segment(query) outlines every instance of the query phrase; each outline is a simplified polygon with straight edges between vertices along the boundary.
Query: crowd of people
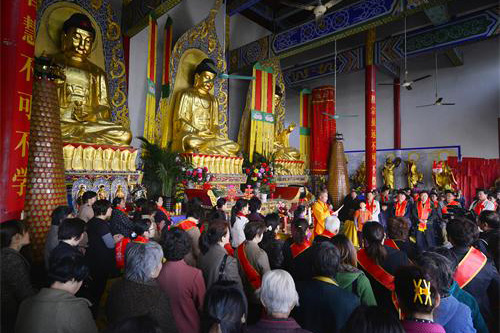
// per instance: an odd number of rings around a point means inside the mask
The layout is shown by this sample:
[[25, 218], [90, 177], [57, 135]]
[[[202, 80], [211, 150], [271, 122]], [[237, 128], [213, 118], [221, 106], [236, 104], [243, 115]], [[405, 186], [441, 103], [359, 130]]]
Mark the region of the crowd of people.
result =
[[276, 213], [262, 215], [262, 202], [257, 198], [236, 200], [228, 214], [228, 203], [221, 197], [211, 211], [204, 208], [200, 200], [193, 198], [187, 203], [183, 219], [175, 222], [165, 208], [162, 196], [138, 200], [128, 210], [124, 199], [98, 200], [94, 191], [84, 193], [75, 210], [65, 206], [54, 209], [45, 249], [45, 280], [32, 281], [30, 273], [30, 263], [23, 253], [30, 240], [27, 227], [20, 219], [0, 223], [1, 259], [1, 332], [151, 333], [164, 332], [197, 333], [280, 332], [340, 332], [379, 333], [420, 332], [441, 333], [498, 332], [499, 305], [498, 240], [500, 221], [496, 195], [478, 189], [477, 197], [467, 210], [461, 193], [428, 191], [397, 191], [393, 197], [386, 187], [379, 192], [349, 193], [339, 211], [333, 211], [326, 190], [321, 190], [312, 206], [312, 223], [307, 217], [307, 206], [300, 205], [294, 209], [290, 236], [283, 229], [282, 217]]

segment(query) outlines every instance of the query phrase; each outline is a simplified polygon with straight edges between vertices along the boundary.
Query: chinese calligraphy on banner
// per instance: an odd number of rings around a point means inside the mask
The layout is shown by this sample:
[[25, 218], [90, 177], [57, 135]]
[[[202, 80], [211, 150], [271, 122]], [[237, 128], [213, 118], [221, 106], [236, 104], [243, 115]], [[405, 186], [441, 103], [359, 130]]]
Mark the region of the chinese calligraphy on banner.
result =
[[0, 176], [2, 187], [2, 198], [0, 198], [0, 222], [15, 218], [19, 218], [23, 209], [27, 185], [27, 170], [31, 108], [33, 79], [35, 34], [36, 0], [22, 0], [18, 1], [2, 1], [1, 6], [2, 51], [1, 76], [3, 88], [1, 92], [2, 99], [0, 143], [2, 148], [2, 160], [0, 172]]

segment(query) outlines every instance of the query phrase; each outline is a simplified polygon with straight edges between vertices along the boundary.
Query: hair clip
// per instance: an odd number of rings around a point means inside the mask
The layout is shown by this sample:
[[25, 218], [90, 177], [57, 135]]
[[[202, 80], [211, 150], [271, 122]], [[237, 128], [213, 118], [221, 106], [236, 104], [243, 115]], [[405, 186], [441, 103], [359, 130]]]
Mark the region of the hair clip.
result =
[[132, 231], [131, 236], [132, 238], [136, 238], [137, 237], [137, 233], [133, 232]]
[[[414, 303], [416, 303], [417, 299], [419, 300], [420, 304], [425, 305], [427, 305], [428, 302], [430, 306], [432, 306], [431, 293], [430, 288], [431, 284], [430, 282], [425, 280], [426, 279], [419, 279], [417, 284], [417, 280], [413, 280], [414, 288], [415, 286], [414, 292], [415, 294], [414, 299]], [[426, 302], [422, 301], [422, 295], [426, 296], [425, 297], [425, 301]], [[423, 282], [424, 287], [422, 288], [421, 286]]]
[[267, 228], [268, 231], [272, 231], [272, 227], [270, 224]]

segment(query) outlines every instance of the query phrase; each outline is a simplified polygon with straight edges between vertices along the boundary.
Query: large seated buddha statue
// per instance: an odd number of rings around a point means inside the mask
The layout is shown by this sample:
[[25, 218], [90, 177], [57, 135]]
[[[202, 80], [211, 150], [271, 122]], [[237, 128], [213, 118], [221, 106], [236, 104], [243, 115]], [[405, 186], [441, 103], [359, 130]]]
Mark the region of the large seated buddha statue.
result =
[[82, 13], [76, 13], [64, 22], [61, 34], [61, 52], [52, 56], [55, 63], [61, 66], [65, 79], [57, 80], [61, 122], [62, 140], [68, 142], [124, 146], [129, 145], [132, 138], [131, 132], [126, 128], [111, 121], [110, 108], [107, 89], [106, 73], [88, 59], [96, 34], [89, 18]]
[[217, 74], [215, 70], [216, 66], [212, 60], [207, 58], [201, 61], [197, 66], [194, 72], [194, 81], [193, 86], [186, 89], [180, 93], [175, 104], [173, 122], [173, 149], [179, 151], [190, 153], [195, 153], [212, 155], [235, 156], [239, 153], [239, 144], [232, 141], [225, 136], [219, 133], [218, 110], [218, 102], [211, 92], [213, 88], [215, 79]]
[[[289, 136], [293, 131], [297, 125], [295, 123], [291, 123], [288, 127], [282, 130], [275, 133], [274, 144], [273, 151], [277, 160], [289, 160], [296, 161], [300, 160], [300, 151], [293, 147], [290, 147], [289, 142]], [[276, 109], [281, 102], [282, 94], [278, 85], [275, 89], [274, 100]]]

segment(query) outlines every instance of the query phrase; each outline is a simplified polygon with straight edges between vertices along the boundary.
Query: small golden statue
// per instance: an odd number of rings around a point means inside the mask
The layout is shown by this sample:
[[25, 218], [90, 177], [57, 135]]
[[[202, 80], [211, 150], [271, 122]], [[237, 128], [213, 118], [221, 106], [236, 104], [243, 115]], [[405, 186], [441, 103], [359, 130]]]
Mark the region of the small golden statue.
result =
[[408, 160], [410, 161], [406, 161], [407, 171], [408, 183], [408, 187], [411, 189], [415, 188], [418, 184], [418, 183], [422, 183], [424, 177], [423, 173], [419, 172], [417, 168], [416, 162], [412, 160]]
[[457, 182], [453, 172], [451, 168], [446, 162], [447, 161], [442, 161], [441, 163], [440, 161], [441, 167], [441, 171], [439, 172], [433, 172], [433, 178], [434, 182], [438, 188], [438, 189], [442, 191], [449, 190], [454, 190], [454, 188], [457, 184]]
[[118, 184], [120, 185], [117, 185], [117, 189], [115, 193], [115, 197], [118, 198], [125, 198], [125, 193], [124, 193], [122, 185]]
[[80, 184], [79, 187], [79, 189], [76, 197], [79, 198], [81, 198], [86, 191], [87, 190], [86, 185], [82, 184]]
[[196, 68], [194, 74], [194, 82], [193, 86], [183, 91], [179, 96], [176, 102], [174, 113], [173, 150], [189, 153], [197, 153], [213, 155], [234, 156], [238, 154], [240, 148], [238, 144], [219, 134], [218, 121], [218, 102], [211, 92], [217, 74], [214, 70], [216, 67], [213, 61], [207, 58], [202, 61]]
[[366, 163], [367, 162], [363, 161], [362, 162], [356, 171], [356, 172], [353, 178], [354, 183], [358, 186], [359, 186], [363, 187], [366, 183]]
[[99, 187], [97, 193], [98, 200], [108, 200], [108, 193], [105, 188], [105, 185], [99, 185]]
[[52, 56], [54, 62], [62, 67], [62, 72], [66, 78], [56, 80], [60, 107], [62, 139], [67, 142], [72, 142], [98, 144], [106, 144], [118, 146], [129, 145], [132, 138], [131, 132], [120, 125], [111, 122], [110, 107], [107, 90], [106, 73], [99, 67], [88, 60], [96, 34], [89, 18], [82, 13], [76, 13], [64, 22], [61, 35], [61, 52]]
[[384, 183], [389, 189], [394, 189], [395, 184], [394, 181], [394, 169], [398, 167], [401, 163], [401, 159], [397, 158], [393, 160], [391, 157], [387, 157], [386, 161], [383, 168], [382, 172]]
[[292, 133], [296, 126], [296, 125], [293, 121], [287, 128], [278, 133], [275, 138], [274, 145], [275, 158], [283, 160], [300, 160], [300, 152], [296, 148], [290, 147], [289, 142], [289, 135]]

